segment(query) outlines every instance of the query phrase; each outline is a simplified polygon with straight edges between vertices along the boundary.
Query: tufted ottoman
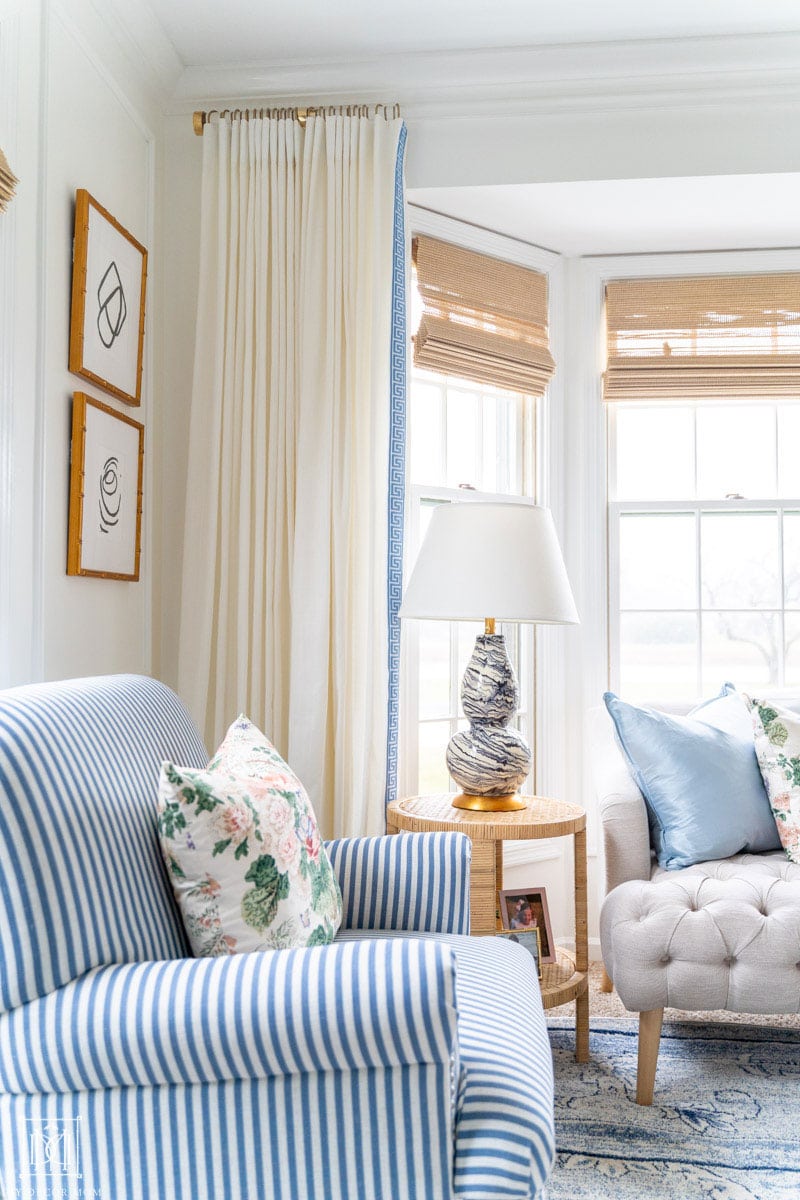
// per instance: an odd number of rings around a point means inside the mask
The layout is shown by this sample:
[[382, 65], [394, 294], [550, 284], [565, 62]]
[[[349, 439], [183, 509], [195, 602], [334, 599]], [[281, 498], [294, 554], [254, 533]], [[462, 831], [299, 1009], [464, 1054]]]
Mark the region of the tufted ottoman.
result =
[[628, 881], [608, 895], [601, 914], [601, 938], [606, 968], [626, 1009], [640, 1012], [639, 1072], [636, 1092], [639, 1103], [651, 1103], [663, 1007], [693, 1010], [726, 1010], [738, 1013], [800, 1013], [800, 866], [789, 863], [782, 855], [742, 856], [720, 862], [708, 863], [676, 872], [660, 872], [650, 881]]
[[600, 937], [605, 969], [627, 1010], [639, 1013], [638, 1104], [651, 1104], [664, 1006], [697, 1011], [725, 1010], [738, 1013], [800, 1013], [800, 865], [790, 862], [783, 851], [760, 854], [743, 853], [677, 870], [665, 870], [656, 864], [651, 848], [645, 803], [616, 747], [606, 714], [594, 709], [589, 718], [604, 845], [607, 894], [600, 915]]

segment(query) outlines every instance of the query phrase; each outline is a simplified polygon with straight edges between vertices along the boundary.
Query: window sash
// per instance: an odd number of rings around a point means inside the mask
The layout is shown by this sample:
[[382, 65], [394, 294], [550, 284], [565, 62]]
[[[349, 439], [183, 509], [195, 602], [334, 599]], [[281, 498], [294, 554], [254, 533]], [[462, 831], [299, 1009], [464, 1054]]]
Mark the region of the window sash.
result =
[[[717, 612], [770, 614], [777, 616], [779, 643], [785, 647], [785, 620], [787, 613], [798, 611], [785, 604], [784, 557], [784, 515], [800, 512], [800, 495], [796, 498], [701, 501], [610, 501], [608, 505], [608, 543], [609, 687], [618, 692], [621, 686], [622, 645], [621, 626], [623, 616], [636, 614], [649, 615], [684, 615], [697, 617], [697, 632], [694, 693], [698, 698], [702, 695], [703, 649], [703, 615]], [[714, 512], [768, 513], [777, 514], [779, 535], [778, 555], [780, 604], [762, 607], [709, 606], [702, 603], [702, 541], [699, 528], [702, 514]], [[620, 543], [621, 519], [626, 515], [658, 515], [677, 513], [693, 516], [695, 524], [695, 604], [691, 607], [667, 606], [661, 608], [621, 608], [621, 566]], [[784, 687], [786, 661], [784, 653], [778, 661], [778, 678], [771, 686], [779, 689]], [[659, 699], [657, 687], [651, 699]]]

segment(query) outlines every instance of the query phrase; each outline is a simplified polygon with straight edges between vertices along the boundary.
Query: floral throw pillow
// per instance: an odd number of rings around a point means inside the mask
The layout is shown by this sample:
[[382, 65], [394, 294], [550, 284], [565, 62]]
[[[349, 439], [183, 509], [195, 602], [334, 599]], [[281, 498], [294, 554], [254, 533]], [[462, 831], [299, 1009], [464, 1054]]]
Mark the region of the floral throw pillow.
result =
[[207, 956], [331, 943], [341, 922], [341, 892], [320, 836], [313, 809], [302, 785], [266, 737], [245, 717], [241, 715], [229, 730], [222, 744], [204, 771], [163, 763], [159, 786], [159, 827], [163, 853], [194, 955]]
[[781, 843], [791, 861], [800, 863], [800, 714], [756, 699], [750, 702], [754, 728], [755, 749], [765, 787], [776, 822]]

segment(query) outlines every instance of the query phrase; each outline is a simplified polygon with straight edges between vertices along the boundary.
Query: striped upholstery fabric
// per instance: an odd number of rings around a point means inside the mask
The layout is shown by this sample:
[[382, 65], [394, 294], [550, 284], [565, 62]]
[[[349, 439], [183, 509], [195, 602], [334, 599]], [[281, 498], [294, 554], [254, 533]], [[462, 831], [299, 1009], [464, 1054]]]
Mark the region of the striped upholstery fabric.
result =
[[141, 677], [117, 676], [20, 688], [5, 692], [0, 703], [0, 929], [0, 1012], [46, 994], [100, 964], [183, 957], [187, 952], [183, 929], [163, 867], [156, 832], [155, 793], [162, 759], [203, 766], [207, 758], [201, 739], [179, 699], [162, 684]]
[[[520, 947], [500, 939], [474, 939], [437, 935], [436, 941], [454, 947], [457, 963], [456, 998], [460, 1068], [455, 1133], [455, 1196], [467, 1200], [495, 1200], [499, 1197], [529, 1198], [538, 1194], [548, 1178], [554, 1159], [552, 1059], [538, 984], [530, 955]], [[340, 933], [337, 941], [369, 938], [369, 931]]]
[[393, 837], [345, 838], [326, 844], [333, 867], [339, 881], [343, 898], [343, 929], [400, 930], [465, 934], [469, 932], [469, 875], [471, 843], [467, 837], [453, 833], [405, 834]]
[[468, 938], [469, 841], [458, 834], [406, 835], [328, 843], [344, 895], [346, 928], [334, 946], [202, 960], [190, 960], [160, 859], [155, 823], [156, 778], [163, 757], [202, 766], [207, 754], [179, 699], [153, 680], [121, 676], [12, 690], [0, 696], [0, 1196], [95, 1198], [102, 1200], [264, 1200], [448, 1200], [538, 1196], [552, 1159], [552, 1082], [549, 1052], [531, 960], [518, 946]]
[[220, 1081], [306, 1073], [371, 1069], [418, 1064], [450, 1064], [456, 1039], [455, 966], [453, 951], [437, 942], [400, 938], [289, 951], [257, 953], [219, 958], [114, 966], [97, 969], [48, 996], [0, 1017], [0, 1087], [9, 1093], [68, 1092], [90, 1089]]
[[[254, 1200], [451, 1200], [452, 1137], [449, 1072], [440, 1065], [420, 1065], [386, 1069], [284, 1076], [224, 1083], [23, 1096], [0, 1096], [0, 1143], [6, 1166], [6, 1197], [30, 1200]], [[58, 1137], [57, 1152], [70, 1154], [77, 1167], [45, 1173], [43, 1139]]]

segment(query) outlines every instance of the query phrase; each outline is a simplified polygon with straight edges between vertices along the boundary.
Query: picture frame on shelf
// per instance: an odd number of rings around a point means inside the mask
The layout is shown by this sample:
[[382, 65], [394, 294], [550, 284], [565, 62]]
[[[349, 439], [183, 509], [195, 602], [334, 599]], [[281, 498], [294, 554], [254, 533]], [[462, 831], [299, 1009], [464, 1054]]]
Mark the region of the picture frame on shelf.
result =
[[144, 425], [79, 391], [73, 398], [67, 567], [67, 574], [138, 582], [140, 566], [143, 481]]
[[134, 407], [141, 403], [148, 251], [96, 200], [83, 188], [76, 191], [69, 354], [69, 369]]
[[513, 930], [505, 929], [497, 931], [497, 936], [519, 944], [530, 953], [536, 964], [538, 980], [542, 981], [542, 946], [541, 931], [537, 925], [534, 929], [524, 930]]
[[542, 887], [509, 889], [498, 891], [502, 929], [517, 933], [539, 928], [541, 941], [541, 963], [552, 964], [557, 961], [555, 942], [552, 931], [546, 889]]

